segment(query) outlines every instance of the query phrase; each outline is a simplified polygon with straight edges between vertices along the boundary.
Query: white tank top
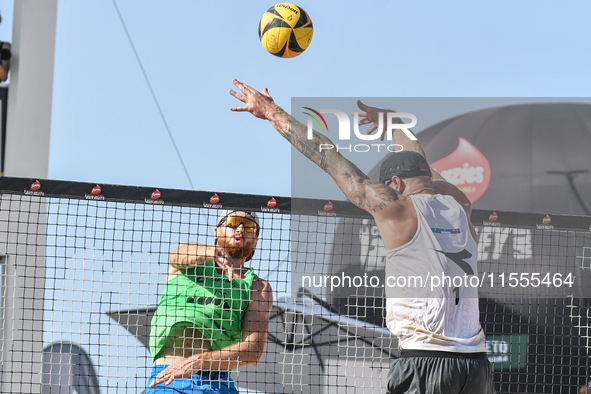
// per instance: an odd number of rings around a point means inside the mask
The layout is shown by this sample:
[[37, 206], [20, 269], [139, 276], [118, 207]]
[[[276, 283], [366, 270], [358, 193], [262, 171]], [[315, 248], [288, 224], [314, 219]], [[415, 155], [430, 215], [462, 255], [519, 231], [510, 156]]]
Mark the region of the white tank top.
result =
[[[477, 286], [470, 286], [470, 277], [476, 285], [477, 269], [477, 245], [470, 232], [469, 219], [464, 208], [451, 196], [436, 194], [438, 195], [418, 195], [410, 197], [417, 213], [418, 227], [411, 241], [397, 248], [386, 250], [386, 277], [403, 277], [397, 281], [402, 285], [405, 279], [410, 286], [386, 289], [386, 297], [397, 296], [386, 300], [386, 324], [390, 331], [399, 338], [399, 344], [402, 349], [445, 351], [469, 353], [485, 351], [485, 337], [479, 321], [478, 290]], [[407, 279], [412, 276], [420, 276], [426, 285], [426, 288], [417, 288], [419, 282], [412, 282]], [[455, 284], [446, 278], [460, 277], [462, 282], [457, 278]]]

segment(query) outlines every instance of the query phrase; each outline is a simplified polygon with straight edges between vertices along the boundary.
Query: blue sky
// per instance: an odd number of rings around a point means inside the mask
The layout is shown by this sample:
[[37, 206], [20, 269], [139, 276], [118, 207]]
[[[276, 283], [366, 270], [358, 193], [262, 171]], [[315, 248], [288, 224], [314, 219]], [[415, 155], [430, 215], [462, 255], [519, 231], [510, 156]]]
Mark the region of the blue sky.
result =
[[[257, 1], [224, 3], [192, 1], [99, 0], [91, 2], [60, 0], [58, 6], [49, 177], [55, 179], [187, 189], [191, 188], [169, 134], [170, 130], [195, 189], [290, 196], [290, 147], [268, 124], [247, 114], [229, 112], [229, 107], [239, 103], [227, 93], [235, 77], [259, 89], [268, 87], [276, 102], [290, 111], [291, 97], [587, 97], [589, 90], [588, 66], [591, 55], [586, 49], [591, 30], [587, 19], [591, 5], [583, 2], [500, 1], [488, 4], [465, 1], [446, 3], [427, 1], [334, 1], [300, 3], [314, 22], [314, 36], [308, 51], [294, 59], [279, 59], [267, 53], [258, 41], [257, 28], [260, 17], [273, 3]], [[1, 40], [11, 36], [11, 1], [1, 0], [0, 5], [4, 20], [0, 27]], [[144, 69], [157, 103], [140, 69]], [[141, 62], [141, 68], [132, 48], [132, 42]]]

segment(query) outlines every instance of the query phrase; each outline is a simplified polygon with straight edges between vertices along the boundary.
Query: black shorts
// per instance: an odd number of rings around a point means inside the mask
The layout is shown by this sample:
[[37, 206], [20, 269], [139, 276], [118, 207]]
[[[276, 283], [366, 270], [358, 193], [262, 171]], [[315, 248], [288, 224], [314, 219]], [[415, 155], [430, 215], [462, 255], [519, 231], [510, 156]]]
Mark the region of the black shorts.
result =
[[496, 393], [492, 380], [492, 370], [491, 365], [485, 353], [457, 353], [433, 351], [403, 350], [401, 356], [392, 363], [388, 376], [388, 394], [410, 393], [415, 394], [492, 394]]

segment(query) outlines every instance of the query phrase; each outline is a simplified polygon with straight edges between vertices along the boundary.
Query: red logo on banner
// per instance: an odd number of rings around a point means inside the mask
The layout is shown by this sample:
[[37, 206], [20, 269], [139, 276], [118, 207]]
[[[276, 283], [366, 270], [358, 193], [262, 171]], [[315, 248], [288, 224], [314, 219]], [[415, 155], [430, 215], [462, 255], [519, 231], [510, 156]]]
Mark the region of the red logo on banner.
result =
[[215, 204], [219, 202], [220, 201], [220, 197], [219, 197], [216, 192], [216, 194], [215, 194], [211, 197], [209, 201], [211, 202], [209, 203]]
[[157, 188], [155, 191], [151, 193], [151, 199], [159, 199], [161, 197], [161, 193]]
[[92, 187], [91, 194], [96, 195], [100, 194], [101, 192], [102, 191], [100, 186], [98, 185], [96, 185], [93, 189]]
[[498, 220], [498, 216], [496, 212], [492, 213], [489, 217], [489, 220], [490, 222], [494, 222]]
[[277, 204], [277, 200], [276, 202], [275, 198], [270, 199], [267, 203], [267, 207], [272, 208], [276, 206]]
[[484, 155], [474, 146], [469, 142], [463, 138], [459, 138], [459, 142], [458, 146], [450, 155], [431, 164], [431, 166], [449, 182], [455, 185], [464, 192], [471, 202], [474, 202], [483, 195], [489, 185], [491, 174], [490, 164]]
[[39, 181], [37, 180], [31, 184], [30, 189], [30, 190], [35, 191], [40, 189], [41, 187], [41, 185]]
[[332, 202], [329, 201], [324, 207], [324, 211], [331, 211], [333, 209], [333, 205]]
[[542, 224], [547, 225], [549, 225], [551, 223], [551, 219], [549, 215], [547, 215], [547, 216], [543, 218], [542, 223]]

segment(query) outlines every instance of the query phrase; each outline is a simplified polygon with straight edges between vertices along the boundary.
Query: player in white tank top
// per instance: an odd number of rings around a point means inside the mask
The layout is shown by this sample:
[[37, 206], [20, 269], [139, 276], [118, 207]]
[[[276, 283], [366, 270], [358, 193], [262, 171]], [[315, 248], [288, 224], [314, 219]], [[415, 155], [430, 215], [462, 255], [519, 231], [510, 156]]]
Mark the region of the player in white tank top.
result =
[[[268, 120], [276, 130], [303, 154], [329, 174], [350, 201], [373, 216], [390, 256], [388, 264], [396, 273], [405, 274], [415, 269], [422, 272], [467, 274], [462, 268], [476, 272], [476, 260], [475, 233], [469, 220], [472, 205], [463, 192], [434, 172], [433, 177], [423, 151], [412, 133], [402, 125], [395, 129], [389, 111], [366, 106], [359, 102], [360, 125], [371, 124], [368, 134], [377, 129], [379, 124], [388, 125], [385, 129], [393, 130], [395, 143], [404, 147], [404, 151], [391, 154], [381, 164], [379, 181], [370, 178], [335, 149], [327, 149], [335, 144], [316, 130], [309, 134], [308, 128], [275, 104], [267, 89], [260, 92], [241, 82], [232, 80], [241, 93], [230, 89], [230, 94], [245, 105], [229, 108], [237, 112], [249, 112], [258, 118]], [[473, 289], [462, 288], [456, 290], [460, 300], [455, 306], [455, 297], [446, 290], [445, 296], [417, 297], [410, 291], [404, 299], [388, 300], [388, 326], [401, 337], [402, 346], [409, 350], [392, 364], [388, 378], [388, 393], [467, 394], [489, 394], [494, 392], [491, 367], [484, 351], [484, 337], [478, 322], [478, 302]], [[447, 220], [454, 229], [459, 229], [461, 235], [448, 238], [430, 235], [431, 222], [444, 227]], [[457, 265], [452, 260], [467, 254], [445, 256], [445, 253], [459, 253], [465, 249], [474, 259]], [[441, 252], [432, 249], [441, 247]]]
[[[386, 298], [386, 323], [391, 332], [399, 338], [400, 348], [406, 349], [444, 351], [468, 353], [485, 351], [484, 335], [479, 322], [478, 297], [477, 288], [469, 286], [465, 278], [478, 274], [476, 262], [477, 246], [471, 234], [466, 213], [463, 207], [451, 196], [425, 194], [410, 197], [417, 212], [417, 230], [411, 241], [399, 247], [387, 250], [386, 265], [386, 276], [407, 278], [419, 276], [427, 280], [426, 288], [407, 288], [409, 297], [401, 298]], [[440, 278], [463, 278], [461, 286], [447, 286], [449, 282]], [[445, 282], [446, 286], [435, 286], [431, 293], [431, 285], [440, 282]], [[411, 296], [431, 296], [428, 298], [415, 298]], [[392, 296], [401, 296], [394, 289]], [[436, 282], [434, 276], [439, 278]]]

